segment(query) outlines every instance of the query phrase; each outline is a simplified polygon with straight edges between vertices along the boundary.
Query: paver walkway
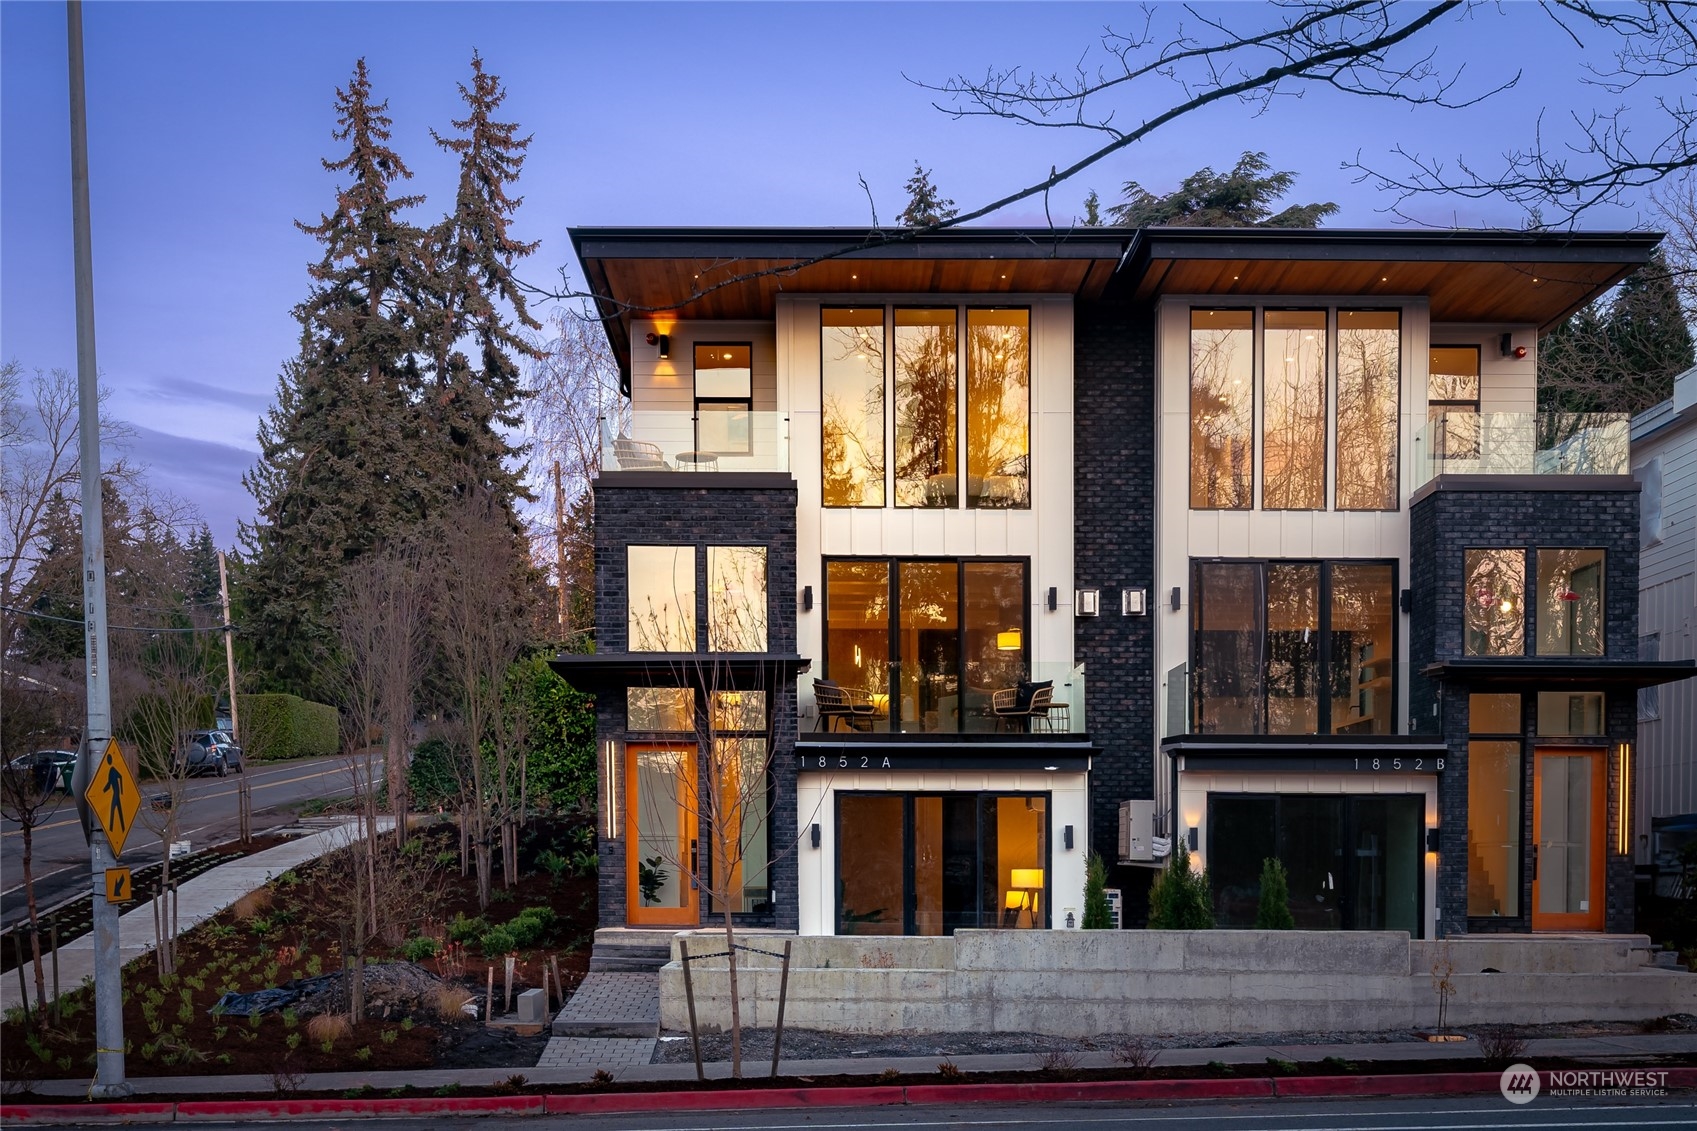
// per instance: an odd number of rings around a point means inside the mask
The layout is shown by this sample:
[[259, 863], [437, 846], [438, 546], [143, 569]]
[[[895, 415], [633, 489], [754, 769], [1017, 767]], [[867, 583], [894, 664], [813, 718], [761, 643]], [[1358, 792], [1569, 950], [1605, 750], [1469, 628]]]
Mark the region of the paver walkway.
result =
[[553, 1022], [552, 1033], [555, 1037], [632, 1038], [656, 1039], [659, 1031], [659, 975], [655, 972], [592, 972], [587, 975]]
[[[351, 843], [357, 836], [358, 821], [349, 820], [337, 826], [219, 866], [183, 883], [177, 891], [178, 934], [212, 917], [282, 873]], [[156, 947], [152, 905], [144, 903], [119, 917], [120, 958], [125, 964], [152, 951]], [[58, 947], [59, 986], [64, 993], [75, 989], [94, 974], [94, 936], [92, 932]], [[22, 1004], [21, 991], [14, 977], [0, 983], [0, 1008], [10, 1009]], [[379, 818], [379, 832], [393, 828], [393, 818]], [[47, 994], [52, 998], [51, 982]]]
[[[537, 1064], [538, 1069], [581, 1070], [586, 1080], [596, 1069], [611, 1070], [651, 1065], [657, 1039], [651, 1038], [551, 1037]], [[617, 1077], [623, 1073], [613, 1072]]]

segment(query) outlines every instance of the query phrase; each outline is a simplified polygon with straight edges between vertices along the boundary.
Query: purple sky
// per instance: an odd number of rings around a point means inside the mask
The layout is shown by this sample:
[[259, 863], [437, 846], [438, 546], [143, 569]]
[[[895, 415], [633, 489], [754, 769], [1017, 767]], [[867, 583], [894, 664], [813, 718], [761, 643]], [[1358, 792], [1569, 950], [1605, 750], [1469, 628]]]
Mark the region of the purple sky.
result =
[[[572, 224], [857, 224], [869, 219], [857, 176], [866, 177], [883, 220], [899, 211], [915, 157], [924, 160], [944, 193], [966, 208], [1000, 196], [1093, 147], [1090, 135], [946, 117], [904, 75], [933, 80], [1012, 64], [1069, 69], [1107, 23], [1135, 18], [1135, 9], [1100, 4], [764, 5], [95, 3], [85, 7], [98, 355], [114, 413], [137, 426], [136, 454], [159, 486], [197, 504], [223, 546], [254, 507], [239, 479], [256, 454], [255, 427], [299, 334], [290, 309], [304, 297], [316, 245], [292, 226], [330, 206], [334, 182], [318, 159], [340, 153], [331, 138], [333, 93], [362, 54], [395, 122], [393, 143], [417, 175], [409, 188], [430, 197], [417, 219], [434, 221], [452, 189], [453, 165], [426, 133], [449, 128], [473, 47], [508, 86], [507, 116], [534, 134], [517, 234], [542, 243], [520, 274], [542, 284], [573, 265], [564, 231]], [[1225, 169], [1251, 147], [1301, 175], [1294, 199], [1340, 202], [1333, 226], [1382, 226], [1387, 200], [1337, 166], [1357, 154], [1390, 165], [1393, 143], [1427, 155], [1488, 157], [1529, 141], [1540, 108], [1555, 118], [1598, 97], [1575, 82], [1574, 48], [1529, 5], [1507, 5], [1446, 28], [1434, 41], [1450, 58], [1468, 60], [1467, 83], [1485, 87], [1526, 65], [1521, 87], [1480, 108], [1449, 112], [1353, 99], [1315, 88], [1258, 116], [1237, 103], [1220, 105], [1110, 159], [1055, 195], [1056, 218], [1076, 213], [1090, 186], [1111, 202], [1127, 178], [1164, 190], [1203, 164]], [[0, 2], [0, 355], [31, 368], [75, 367], [64, 5]], [[1434, 225], [1520, 226], [1522, 216], [1508, 205], [1432, 202], [1421, 217]], [[1590, 217], [1587, 227], [1632, 227], [1641, 216], [1617, 210]], [[997, 223], [1040, 222], [1038, 203], [997, 216]]]

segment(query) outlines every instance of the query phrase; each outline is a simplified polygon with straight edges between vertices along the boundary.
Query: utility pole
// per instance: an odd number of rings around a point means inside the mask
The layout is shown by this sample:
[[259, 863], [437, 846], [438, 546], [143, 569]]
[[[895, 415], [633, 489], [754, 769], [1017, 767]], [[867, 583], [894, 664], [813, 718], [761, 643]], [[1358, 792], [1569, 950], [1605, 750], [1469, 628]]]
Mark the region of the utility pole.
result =
[[68, 0], [67, 11], [75, 293], [79, 411], [79, 444], [87, 715], [74, 785], [90, 841], [95, 973], [96, 1077], [88, 1092], [92, 1099], [121, 1099], [134, 1093], [125, 1076], [118, 907], [107, 902], [104, 875], [118, 862], [104, 831], [92, 821], [81, 799], [94, 773], [95, 763], [112, 737], [98, 393], [93, 292], [89, 181], [81, 1]]
[[562, 643], [567, 639], [567, 600], [565, 570], [565, 520], [561, 462], [556, 458], [553, 462], [553, 473], [556, 508], [556, 566], [558, 609], [557, 617]]
[[[227, 678], [230, 708], [231, 738], [240, 747], [241, 741], [236, 673], [233, 645], [233, 626], [231, 618], [225, 553], [219, 550], [220, 588], [222, 611], [222, 632], [226, 654]], [[238, 787], [239, 836], [245, 844], [252, 838], [251, 795], [246, 767], [246, 753], [244, 749]]]

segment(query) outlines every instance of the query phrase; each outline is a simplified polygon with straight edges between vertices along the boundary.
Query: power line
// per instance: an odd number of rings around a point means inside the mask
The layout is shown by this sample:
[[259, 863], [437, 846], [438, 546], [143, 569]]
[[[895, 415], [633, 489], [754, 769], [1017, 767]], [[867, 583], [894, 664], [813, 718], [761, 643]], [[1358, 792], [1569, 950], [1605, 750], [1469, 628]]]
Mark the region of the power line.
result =
[[[235, 630], [235, 626], [226, 624], [212, 627], [199, 628], [195, 627], [183, 628], [108, 625], [108, 631], [123, 631], [153, 633], [221, 633]], [[62, 617], [35, 611], [0, 605], [0, 611], [23, 616], [69, 624], [84, 625], [83, 620]]]

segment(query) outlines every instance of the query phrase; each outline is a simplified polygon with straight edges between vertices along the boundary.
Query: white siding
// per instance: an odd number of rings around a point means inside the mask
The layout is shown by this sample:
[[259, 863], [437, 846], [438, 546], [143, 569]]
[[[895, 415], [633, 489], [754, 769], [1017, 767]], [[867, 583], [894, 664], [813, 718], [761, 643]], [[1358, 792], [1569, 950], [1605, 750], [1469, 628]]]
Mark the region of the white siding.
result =
[[[771, 321], [635, 321], [631, 331], [631, 359], [632, 409], [636, 412], [660, 411], [690, 413], [693, 409], [693, 349], [696, 342], [752, 342], [752, 380], [753, 410], [767, 413], [780, 407], [777, 401], [777, 369], [775, 327]], [[659, 359], [657, 345], [647, 345], [646, 336], [649, 332], [670, 334], [669, 359]]]
[[[1481, 413], [1528, 413], [1536, 411], [1537, 389], [1536, 381], [1537, 339], [1535, 326], [1457, 324], [1436, 324], [1431, 327], [1430, 340], [1433, 346], [1478, 346], [1481, 360]], [[1514, 346], [1524, 346], [1529, 351], [1525, 359], [1502, 356], [1501, 334], [1512, 333]], [[1422, 372], [1420, 383], [1424, 398], [1426, 357], [1423, 352], [1419, 362]]]

